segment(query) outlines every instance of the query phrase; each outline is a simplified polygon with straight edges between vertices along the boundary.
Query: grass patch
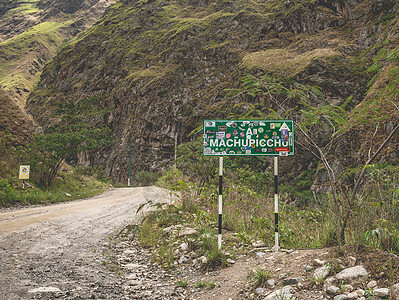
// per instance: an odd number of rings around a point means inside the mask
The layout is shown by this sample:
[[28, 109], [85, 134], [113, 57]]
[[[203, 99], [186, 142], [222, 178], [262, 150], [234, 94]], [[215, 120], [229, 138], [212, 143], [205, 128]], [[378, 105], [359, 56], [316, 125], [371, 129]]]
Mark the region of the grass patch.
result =
[[33, 27], [17, 36], [0, 43], [0, 85], [7, 91], [11, 91], [15, 94], [18, 89], [18, 94], [23, 93], [26, 98], [27, 92], [32, 90], [41, 73], [39, 70], [45, 62], [44, 60], [48, 60], [53, 57], [65, 38], [61, 32], [62, 28], [71, 24], [73, 21], [67, 21], [63, 22], [44, 22]]
[[264, 287], [266, 284], [268, 279], [270, 279], [270, 270], [266, 269], [257, 268], [253, 270], [249, 270], [248, 277], [251, 283], [255, 288], [260, 287]]
[[243, 65], [248, 68], [259, 68], [288, 77], [293, 76], [304, 71], [304, 69], [315, 59], [336, 57], [340, 54], [333, 49], [316, 49], [300, 54], [284, 49], [273, 49], [250, 53], [244, 56], [243, 61]]
[[179, 286], [183, 288], [187, 288], [188, 286], [188, 281], [186, 280], [178, 280], [175, 282], [177, 286]]
[[150, 186], [155, 184], [155, 183], [161, 175], [159, 172], [151, 172], [147, 171], [143, 170], [145, 171], [139, 171], [136, 176], [137, 184], [140, 186]]
[[40, 11], [37, 7], [36, 2], [38, 2], [38, 0], [35, 0], [31, 1], [26, 1], [21, 5], [15, 8], [8, 11], [8, 15], [23, 15], [32, 14], [36, 13]]
[[31, 182], [27, 181], [25, 190], [23, 189], [21, 180], [18, 179], [18, 166], [12, 165], [5, 166], [3, 163], [2, 168], [8, 174], [6, 178], [0, 179], [0, 207], [7, 207], [20, 205], [43, 204], [49, 204], [87, 198], [101, 193], [110, 189], [110, 183], [104, 177], [94, 174], [90, 177], [72, 169], [68, 171], [60, 171], [53, 184], [47, 189], [42, 189], [36, 186]]
[[[217, 243], [218, 197], [218, 187], [210, 185], [199, 188], [194, 184], [183, 181], [184, 174], [178, 171], [176, 175], [169, 171], [157, 181], [180, 193], [180, 200], [175, 204], [150, 213], [142, 225], [142, 244], [152, 247], [158, 260], [169, 268], [174, 267], [174, 263], [183, 253], [178, 249], [180, 244], [184, 242], [189, 246], [190, 256], [202, 260], [201, 270], [211, 270], [227, 266], [227, 258], [247, 253], [252, 249], [252, 243], [261, 239], [270, 249], [274, 244], [274, 204], [272, 190], [266, 189], [261, 195], [248, 186], [234, 181], [227, 172], [223, 200], [223, 242], [222, 251], [218, 251]], [[363, 193], [373, 201], [366, 202], [353, 218], [346, 234], [346, 243], [354, 245], [367, 245], [394, 253], [398, 253], [399, 239], [397, 217], [399, 193], [393, 192], [397, 185], [395, 168], [376, 166], [368, 175], [368, 185]], [[280, 195], [279, 208], [279, 222], [280, 244], [282, 248], [306, 249], [330, 246], [341, 246], [338, 234], [340, 210], [328, 194], [315, 194], [305, 203], [292, 203], [292, 194], [283, 191]], [[268, 270], [258, 269], [249, 274], [255, 286], [261, 286], [268, 277]], [[183, 232], [187, 227], [196, 229], [196, 232], [188, 237], [181, 236], [178, 232]], [[338, 194], [342, 201], [346, 195]], [[307, 183], [308, 177], [304, 176], [303, 180]], [[322, 283], [315, 279], [315, 284]], [[381, 219], [382, 214], [385, 218]]]
[[0, 51], [5, 54], [11, 55], [14, 57], [20, 57], [32, 47], [32, 43], [35, 42], [41, 43], [46, 46], [48, 46], [48, 50], [53, 50], [57, 49], [59, 45], [61, 45], [64, 39], [59, 32], [60, 28], [70, 25], [73, 21], [67, 21], [63, 22], [44, 22], [32, 27], [28, 30], [15, 37], [8, 39], [0, 44]]
[[212, 281], [206, 281], [202, 282], [201, 280], [201, 282], [197, 282], [195, 285], [196, 288], [206, 288], [210, 290], [213, 290], [211, 289], [215, 288], [216, 284]]

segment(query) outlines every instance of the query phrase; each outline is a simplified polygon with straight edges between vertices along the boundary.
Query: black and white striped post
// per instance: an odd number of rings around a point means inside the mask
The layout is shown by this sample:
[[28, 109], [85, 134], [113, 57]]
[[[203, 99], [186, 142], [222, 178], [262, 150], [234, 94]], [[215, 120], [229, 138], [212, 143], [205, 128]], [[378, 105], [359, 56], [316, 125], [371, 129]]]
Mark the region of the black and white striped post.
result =
[[278, 222], [278, 202], [279, 198], [278, 191], [278, 157], [274, 157], [274, 188], [275, 192], [274, 194], [275, 218], [275, 240], [274, 251], [277, 252], [279, 251], [279, 241]]
[[219, 163], [219, 212], [218, 231], [218, 248], [219, 252], [221, 250], [222, 240], [222, 187], [223, 167], [223, 156], [220, 156]]

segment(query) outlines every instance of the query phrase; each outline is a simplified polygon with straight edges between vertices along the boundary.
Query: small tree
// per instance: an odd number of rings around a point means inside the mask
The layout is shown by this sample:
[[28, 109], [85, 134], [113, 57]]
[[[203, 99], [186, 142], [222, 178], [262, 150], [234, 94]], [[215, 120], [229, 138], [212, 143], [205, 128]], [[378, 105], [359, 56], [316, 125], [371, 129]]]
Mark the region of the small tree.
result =
[[[327, 153], [332, 147], [334, 142], [344, 134], [349, 131], [351, 127], [348, 123], [349, 115], [342, 107], [331, 105], [316, 105], [312, 103], [319, 103], [322, 96], [320, 89], [316, 86], [306, 86], [291, 80], [284, 82], [269, 75], [265, 75], [259, 78], [247, 74], [242, 81], [242, 88], [230, 90], [230, 97], [245, 96], [255, 97], [262, 100], [255, 104], [248, 105], [249, 110], [247, 114], [241, 117], [255, 116], [259, 117], [288, 118], [293, 119], [301, 137], [300, 141], [296, 140], [298, 144], [312, 153], [324, 166], [327, 172], [332, 195], [336, 208], [341, 208], [338, 219], [340, 243], [345, 244], [345, 232], [348, 222], [354, 211], [359, 210], [363, 205], [366, 198], [361, 201], [356, 201], [356, 197], [368, 166], [376, 158], [383, 148], [391, 139], [395, 132], [399, 129], [398, 124], [373, 155], [369, 150], [369, 158], [355, 179], [351, 194], [346, 192], [341, 188], [342, 197], [337, 195], [338, 185], [336, 172], [332, 167]], [[324, 126], [329, 128], [330, 136], [327, 142], [321, 141], [317, 136], [315, 128]], [[366, 107], [373, 110], [373, 100]], [[270, 108], [270, 101], [274, 104], [274, 108]], [[244, 105], [240, 102], [236, 107]], [[358, 122], [362, 116], [357, 116]], [[367, 118], [366, 113], [362, 118]]]
[[54, 122], [45, 130], [43, 134], [37, 135], [24, 152], [25, 155], [32, 166], [32, 173], [37, 175], [38, 184], [44, 187], [49, 187], [56, 175], [61, 165], [65, 161], [70, 162], [76, 159], [78, 153], [85, 151], [96, 151], [111, 144], [112, 143], [111, 130], [108, 125], [104, 125], [103, 118], [112, 110], [101, 105], [101, 101], [102, 97], [91, 97], [76, 103], [70, 101], [65, 103], [59, 104], [53, 114]]

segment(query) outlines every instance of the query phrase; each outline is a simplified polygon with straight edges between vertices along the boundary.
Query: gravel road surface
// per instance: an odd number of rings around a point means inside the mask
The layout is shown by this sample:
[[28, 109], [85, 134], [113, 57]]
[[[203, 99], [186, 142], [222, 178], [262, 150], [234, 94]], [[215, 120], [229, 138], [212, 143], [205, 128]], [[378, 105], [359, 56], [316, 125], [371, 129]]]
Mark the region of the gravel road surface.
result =
[[103, 249], [110, 242], [108, 237], [115, 233], [116, 229], [133, 222], [136, 217], [136, 210], [140, 204], [149, 200], [163, 202], [170, 202], [170, 197], [167, 191], [154, 187], [116, 189], [92, 198], [67, 203], [8, 211], [0, 213], [0, 299], [4, 300], [21, 299], [124, 299], [123, 293], [117, 273], [109, 271], [102, 263], [104, 259]]

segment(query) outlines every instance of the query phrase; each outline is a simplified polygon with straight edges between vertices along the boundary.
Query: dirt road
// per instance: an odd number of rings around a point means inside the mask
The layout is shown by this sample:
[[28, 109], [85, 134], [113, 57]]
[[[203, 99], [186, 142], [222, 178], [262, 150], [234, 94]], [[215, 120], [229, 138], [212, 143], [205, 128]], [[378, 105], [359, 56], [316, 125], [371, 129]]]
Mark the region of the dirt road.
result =
[[4, 300], [21, 299], [52, 299], [56, 297], [72, 299], [124, 299], [116, 273], [108, 271], [102, 264], [105, 259], [102, 250], [109, 242], [109, 237], [117, 229], [128, 223], [132, 223], [136, 217], [136, 210], [140, 204], [149, 200], [163, 202], [171, 202], [167, 191], [154, 187], [128, 188], [116, 189], [89, 199], [48, 206], [23, 209], [0, 213], [0, 299]]

